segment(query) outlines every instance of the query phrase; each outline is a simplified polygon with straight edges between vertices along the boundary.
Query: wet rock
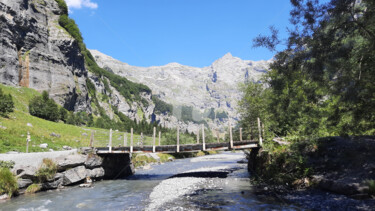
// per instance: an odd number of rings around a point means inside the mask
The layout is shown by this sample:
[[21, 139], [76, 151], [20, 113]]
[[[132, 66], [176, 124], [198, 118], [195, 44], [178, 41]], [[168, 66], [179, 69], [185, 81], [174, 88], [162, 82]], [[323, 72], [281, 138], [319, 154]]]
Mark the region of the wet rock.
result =
[[82, 181], [86, 178], [87, 174], [86, 169], [84, 166], [79, 166], [68, 170], [63, 173], [63, 183], [62, 183], [64, 186], [69, 185]]
[[97, 155], [93, 154], [87, 157], [87, 159], [84, 164], [86, 167], [87, 168], [92, 169], [98, 167], [102, 165], [102, 158]]
[[30, 179], [23, 179], [21, 178], [17, 180], [17, 182], [19, 189], [23, 189], [26, 188], [34, 182]]
[[58, 171], [62, 171], [68, 169], [68, 168], [72, 168], [83, 165], [84, 164], [86, 160], [86, 156], [78, 154], [73, 154], [75, 155], [62, 156], [55, 159], [58, 169]]
[[4, 195], [0, 195], [0, 200], [5, 200], [10, 198], [8, 194], [2, 194]]
[[91, 178], [100, 178], [104, 177], [105, 173], [104, 169], [101, 166], [100, 168], [96, 168], [91, 170], [90, 169], [86, 169], [86, 173], [88, 177], [89, 176]]
[[55, 179], [51, 181], [46, 182], [41, 184], [41, 189], [44, 190], [56, 189], [57, 188], [63, 184], [63, 178], [61, 175], [60, 177]]

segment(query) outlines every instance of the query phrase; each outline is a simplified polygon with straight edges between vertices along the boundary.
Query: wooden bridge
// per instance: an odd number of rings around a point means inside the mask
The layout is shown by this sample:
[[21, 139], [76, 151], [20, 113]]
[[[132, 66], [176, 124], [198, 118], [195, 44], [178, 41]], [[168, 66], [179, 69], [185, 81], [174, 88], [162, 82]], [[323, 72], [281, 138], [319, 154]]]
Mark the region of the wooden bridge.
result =
[[198, 144], [176, 145], [172, 145], [154, 146], [148, 145], [150, 146], [142, 146], [108, 147], [96, 147], [97, 154], [118, 153], [177, 153], [190, 152], [207, 151], [214, 150], [218, 151], [231, 150], [236, 150], [245, 149], [258, 148], [259, 146], [258, 141], [234, 141], [236, 142], [222, 143], [206, 143]]
[[[94, 147], [97, 151], [97, 154], [104, 154], [127, 153], [174, 153], [193, 152], [214, 150], [221, 151], [226, 150], [247, 149], [258, 148], [262, 146], [262, 142], [260, 122], [258, 117], [259, 137], [259, 141], [251, 140], [242, 141], [242, 128], [240, 128], [240, 141], [233, 141], [232, 128], [229, 123], [229, 142], [220, 142], [217, 136], [217, 143], [206, 143], [205, 141], [204, 128], [202, 124], [202, 143], [199, 143], [199, 130], [197, 136], [197, 144], [186, 144], [180, 145], [179, 127], [177, 127], [176, 145], [161, 145], [161, 134], [159, 131], [159, 137], [158, 146], [156, 143], [156, 129], [154, 126], [153, 130], [152, 145], [143, 145], [143, 140], [141, 145], [134, 145], [133, 134], [133, 128], [131, 128], [130, 139], [130, 144], [131, 145], [127, 146], [127, 136], [128, 135], [124, 134], [124, 145], [122, 146], [114, 147], [112, 144], [112, 129], [110, 129], [109, 138], [107, 147]], [[93, 134], [92, 134], [90, 146], [93, 147]], [[141, 132], [141, 138], [143, 136]]]

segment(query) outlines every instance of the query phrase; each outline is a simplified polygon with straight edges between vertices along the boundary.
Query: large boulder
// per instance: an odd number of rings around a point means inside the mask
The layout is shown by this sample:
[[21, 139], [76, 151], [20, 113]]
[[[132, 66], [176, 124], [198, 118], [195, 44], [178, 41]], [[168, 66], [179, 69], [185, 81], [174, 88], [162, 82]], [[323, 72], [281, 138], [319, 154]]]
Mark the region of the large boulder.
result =
[[19, 178], [25, 179], [36, 180], [36, 178], [37, 168], [33, 166], [24, 166], [20, 165], [22, 166], [15, 166], [13, 170], [13, 173]]
[[55, 161], [57, 165], [58, 171], [63, 171], [69, 168], [72, 168], [83, 165], [85, 162], [87, 158], [86, 156], [78, 154], [72, 154], [74, 155], [62, 156], [61, 156], [55, 159]]
[[63, 183], [62, 183], [64, 186], [74, 184], [82, 181], [86, 178], [87, 174], [86, 169], [84, 166], [79, 166], [68, 170], [64, 172], [63, 173]]
[[19, 178], [17, 181], [18, 187], [19, 189], [23, 189], [26, 188], [34, 182], [30, 179], [23, 179]]
[[49, 180], [41, 185], [42, 190], [44, 190], [55, 189], [59, 187], [63, 184], [63, 180], [64, 174], [60, 173], [57, 173], [54, 177], [54, 178]]
[[89, 169], [86, 170], [87, 176], [89, 176], [91, 178], [100, 178], [104, 177], [105, 173], [104, 169], [101, 166], [100, 168], [96, 168], [91, 170]]
[[84, 164], [85, 164], [86, 168], [92, 169], [98, 167], [100, 167], [102, 164], [102, 158], [97, 155], [93, 154], [92, 154], [88, 156], [87, 159]]

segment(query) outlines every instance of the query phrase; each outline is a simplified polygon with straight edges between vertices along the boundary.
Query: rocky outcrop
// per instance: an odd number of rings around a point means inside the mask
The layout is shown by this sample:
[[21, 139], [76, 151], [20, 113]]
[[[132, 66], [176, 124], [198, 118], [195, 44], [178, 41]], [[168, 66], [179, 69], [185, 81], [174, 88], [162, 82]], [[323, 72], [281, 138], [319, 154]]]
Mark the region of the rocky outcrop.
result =
[[79, 49], [77, 41], [74, 39], [59, 25], [58, 20], [61, 12], [55, 0], [1, 0], [0, 5], [0, 82], [7, 85], [29, 87], [41, 91], [47, 90], [51, 97], [61, 105], [70, 110], [81, 111], [91, 111], [86, 85], [87, 71], [85, 68], [84, 59]]
[[92, 149], [92, 148], [81, 148], [80, 153], [64, 155], [50, 159], [56, 164], [57, 172], [51, 178], [38, 176], [38, 167], [27, 165], [28, 166], [17, 165], [11, 170], [17, 177], [18, 188], [21, 189], [20, 193], [24, 193], [26, 188], [32, 184], [38, 184], [41, 190], [47, 190], [61, 188], [65, 186], [70, 186], [82, 183], [86, 179], [93, 181], [103, 179], [115, 179], [128, 176], [134, 173], [134, 169], [130, 159], [130, 154], [118, 154], [106, 155], [102, 157], [96, 154]]

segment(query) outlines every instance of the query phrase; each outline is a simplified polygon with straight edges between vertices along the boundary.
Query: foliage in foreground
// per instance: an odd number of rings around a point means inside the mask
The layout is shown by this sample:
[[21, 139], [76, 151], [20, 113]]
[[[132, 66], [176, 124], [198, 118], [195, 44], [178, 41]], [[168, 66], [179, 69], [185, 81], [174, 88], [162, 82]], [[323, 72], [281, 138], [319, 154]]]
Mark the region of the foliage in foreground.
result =
[[8, 194], [9, 197], [13, 197], [11, 196], [18, 191], [18, 186], [16, 177], [14, 176], [8, 168], [0, 168], [0, 195], [4, 194]]

